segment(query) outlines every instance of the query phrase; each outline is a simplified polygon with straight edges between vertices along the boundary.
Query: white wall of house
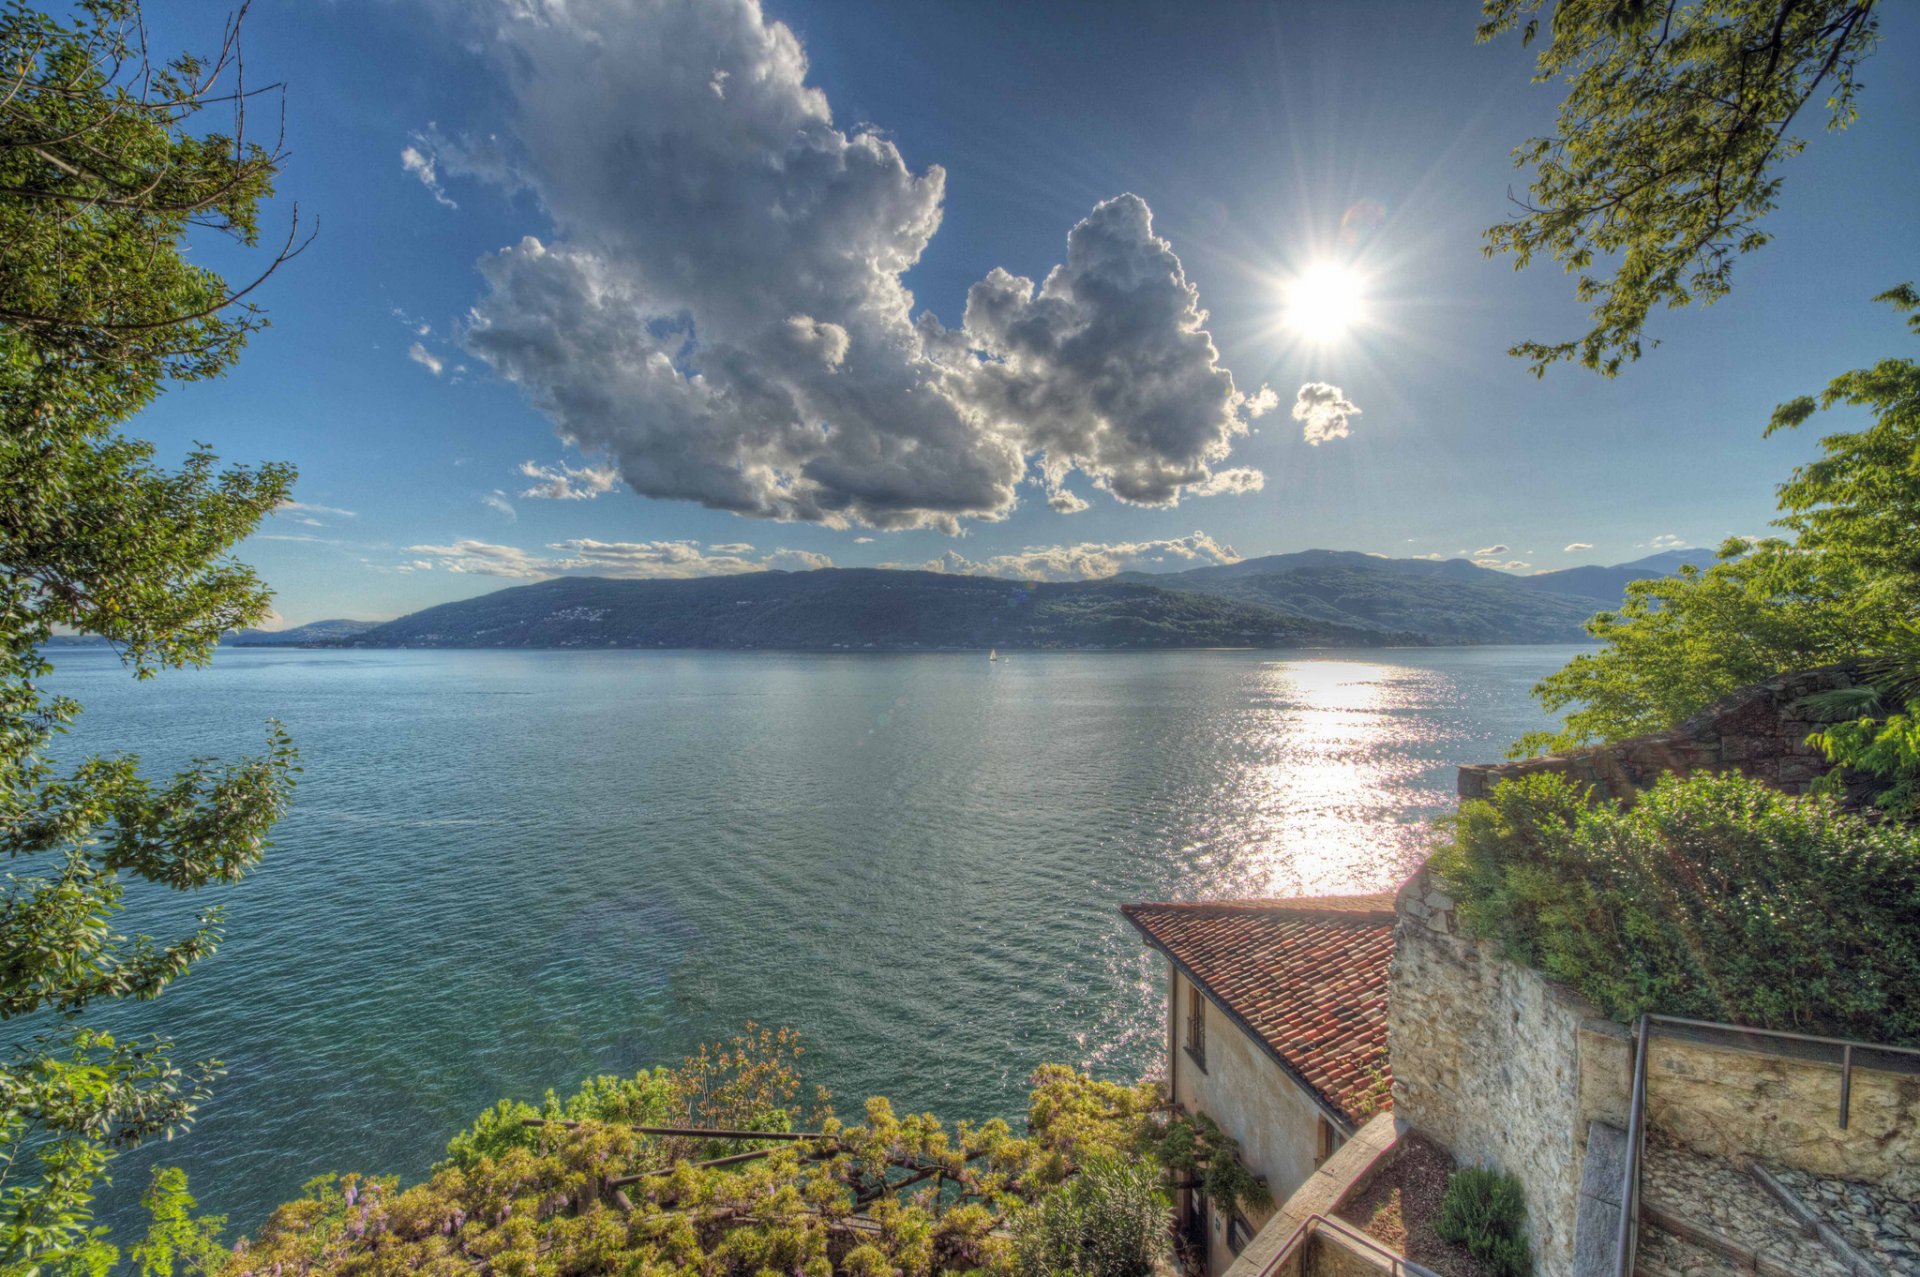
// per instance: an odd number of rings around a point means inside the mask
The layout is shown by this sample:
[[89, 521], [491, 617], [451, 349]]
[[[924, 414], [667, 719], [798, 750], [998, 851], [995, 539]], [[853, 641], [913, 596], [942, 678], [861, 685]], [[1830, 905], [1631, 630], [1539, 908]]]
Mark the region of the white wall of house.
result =
[[[1195, 988], [1169, 961], [1169, 1072], [1173, 1099], [1189, 1113], [1205, 1113], [1240, 1144], [1242, 1162], [1254, 1176], [1263, 1178], [1276, 1204], [1284, 1202], [1316, 1169], [1323, 1144], [1324, 1110], [1267, 1051], [1264, 1045], [1247, 1035], [1214, 1001], [1206, 999], [1205, 1072], [1187, 1051], [1189, 999]], [[1223, 1273], [1235, 1257], [1228, 1238], [1229, 1221], [1217, 1210], [1208, 1211], [1208, 1273]], [[1249, 1238], [1266, 1223], [1273, 1211], [1251, 1213]]]

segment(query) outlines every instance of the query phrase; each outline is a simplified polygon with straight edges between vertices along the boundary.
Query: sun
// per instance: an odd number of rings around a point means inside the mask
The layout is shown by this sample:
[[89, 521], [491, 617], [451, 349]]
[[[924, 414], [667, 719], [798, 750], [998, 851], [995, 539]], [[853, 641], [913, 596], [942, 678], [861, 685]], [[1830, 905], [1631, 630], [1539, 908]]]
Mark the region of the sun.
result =
[[1309, 266], [1288, 283], [1285, 290], [1285, 318], [1288, 326], [1306, 340], [1330, 343], [1342, 337], [1364, 319], [1364, 280], [1352, 269], [1336, 263], [1323, 261]]

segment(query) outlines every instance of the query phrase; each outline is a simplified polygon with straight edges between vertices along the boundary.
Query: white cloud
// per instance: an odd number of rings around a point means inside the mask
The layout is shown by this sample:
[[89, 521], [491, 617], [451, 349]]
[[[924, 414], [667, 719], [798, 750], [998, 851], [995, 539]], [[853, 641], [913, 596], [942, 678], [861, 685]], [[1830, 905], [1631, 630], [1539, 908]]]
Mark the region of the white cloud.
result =
[[1472, 552], [1476, 560], [1486, 558], [1505, 555], [1510, 553], [1510, 547], [1504, 544], [1497, 544], [1480, 548]]
[[1496, 570], [1511, 572], [1519, 572], [1532, 566], [1529, 562], [1509, 559], [1503, 560], [1497, 557], [1477, 557], [1472, 562], [1481, 567]]
[[1256, 468], [1242, 467], [1238, 468], [1217, 470], [1206, 480], [1189, 488], [1189, 494], [1196, 496], [1208, 496], [1226, 494], [1241, 494], [1261, 491], [1266, 483], [1264, 473]]
[[1048, 495], [1047, 506], [1056, 513], [1067, 514], [1079, 513], [1090, 508], [1090, 503], [1068, 489], [1059, 488]]
[[405, 553], [422, 556], [393, 570], [414, 571], [438, 568], [456, 573], [534, 579], [577, 573], [633, 579], [674, 579], [775, 570], [807, 570], [833, 566], [829, 555], [779, 548], [755, 560], [745, 556], [754, 547], [743, 545], [703, 546], [699, 541], [605, 542], [592, 539], [573, 539], [548, 544], [543, 553], [465, 538], [448, 545], [411, 545]]
[[833, 567], [833, 559], [827, 554], [803, 550], [783, 549], [769, 554], [760, 562], [769, 569], [792, 571], [806, 571]]
[[430, 352], [419, 342], [415, 341], [410, 345], [406, 357], [426, 368], [435, 378], [442, 374], [444, 367], [443, 360]]
[[1573, 542], [1565, 546], [1563, 552], [1566, 553], [1571, 553], [1591, 550], [1595, 548], [1591, 543], [1577, 542]]
[[1413, 555], [1414, 559], [1430, 561], [1444, 561], [1450, 556], [1437, 552], [1430, 552]]
[[958, 574], [1062, 581], [1102, 578], [1127, 570], [1167, 570], [1239, 562], [1236, 551], [1198, 530], [1189, 536], [1171, 539], [1117, 543], [1084, 542], [1072, 545], [1030, 546], [1015, 552], [972, 561], [954, 550], [925, 563], [884, 565]]
[[1672, 534], [1661, 534], [1653, 537], [1648, 544], [1649, 548], [1658, 551], [1674, 549], [1689, 548], [1689, 543], [1684, 539]]
[[440, 183], [435, 161], [432, 155], [410, 144], [403, 148], [400, 159], [404, 171], [416, 177], [439, 204], [450, 209], [457, 208], [458, 204], [446, 195]]
[[407, 553], [426, 557], [402, 566], [416, 571], [426, 567], [438, 567], [452, 572], [504, 577], [542, 577], [553, 574], [550, 560], [515, 547], [492, 544], [470, 539], [463, 539], [448, 545], [421, 544], [406, 547]]
[[1293, 419], [1303, 423], [1303, 435], [1307, 443], [1315, 446], [1333, 439], [1347, 437], [1350, 433], [1350, 419], [1362, 413], [1358, 406], [1346, 399], [1342, 389], [1327, 383], [1311, 382], [1300, 386], [1291, 413]]
[[500, 514], [511, 521], [517, 521], [517, 511], [504, 491], [497, 489], [479, 498], [480, 503]]
[[874, 543], [875, 537], [862, 535], [853, 538], [855, 544], [869, 544]]
[[[284, 500], [275, 507], [275, 514], [295, 514], [307, 516], [322, 516], [347, 519], [357, 518], [356, 512], [342, 508], [290, 500]], [[313, 526], [325, 526], [311, 517], [301, 517], [294, 521]]]
[[528, 459], [519, 466], [519, 473], [538, 482], [520, 493], [521, 497], [564, 500], [591, 500], [609, 491], [618, 480], [618, 473], [612, 467], [570, 467], [563, 463], [544, 467]]
[[1247, 477], [1217, 481], [1215, 473], [1250, 420], [1278, 402], [1269, 389], [1245, 395], [1219, 361], [1195, 289], [1143, 200], [1127, 194], [1102, 202], [1068, 234], [1065, 260], [1037, 283], [997, 269], [970, 291], [963, 326], [951, 331], [923, 312], [901, 281], [940, 225], [946, 174], [936, 165], [916, 171], [881, 131], [835, 127], [825, 94], [806, 83], [807, 58], [792, 30], [764, 18], [755, 0], [666, 5], [610, 0], [601, 5], [514, 5], [493, 9], [478, 42], [494, 55], [511, 129], [507, 142], [454, 143], [430, 127], [414, 140], [434, 168], [529, 192], [554, 230], [550, 243], [528, 237], [481, 262], [487, 285], [465, 329], [466, 346], [544, 412], [567, 442], [603, 455], [634, 491], [758, 517], [957, 532], [963, 520], [1004, 518], [1033, 464], [1043, 468], [1051, 501], [1072, 469], [1122, 501], [1169, 506], [1189, 491], [1252, 491]]

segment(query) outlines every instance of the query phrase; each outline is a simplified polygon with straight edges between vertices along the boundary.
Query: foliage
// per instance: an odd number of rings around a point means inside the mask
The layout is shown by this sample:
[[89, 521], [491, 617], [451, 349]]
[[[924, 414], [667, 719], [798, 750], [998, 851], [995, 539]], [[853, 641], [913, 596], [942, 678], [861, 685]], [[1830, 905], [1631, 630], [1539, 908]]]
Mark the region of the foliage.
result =
[[1912, 703], [1881, 718], [1868, 715], [1829, 725], [1811, 737], [1836, 769], [1821, 780], [1822, 792], [1837, 792], [1847, 771], [1865, 773], [1888, 782], [1873, 798], [1873, 805], [1887, 815], [1910, 821], [1920, 817], [1920, 704]]
[[225, 1251], [217, 1239], [226, 1217], [197, 1217], [192, 1215], [197, 1203], [187, 1190], [187, 1175], [176, 1168], [156, 1168], [142, 1203], [152, 1220], [145, 1239], [131, 1249], [131, 1259], [141, 1277], [182, 1277], [211, 1271], [225, 1261]]
[[[394, 1179], [332, 1174], [310, 1182], [304, 1196], [279, 1208], [254, 1240], [237, 1245], [221, 1271], [226, 1274], [364, 1274], [481, 1267], [504, 1273], [755, 1273], [771, 1269], [825, 1277], [831, 1272], [918, 1277], [937, 1272], [1012, 1271], [1014, 1248], [1000, 1227], [1094, 1166], [1118, 1167], [1147, 1149], [1160, 1092], [1152, 1085], [1119, 1086], [1052, 1065], [1035, 1073], [1026, 1137], [1015, 1137], [1004, 1122], [943, 1124], [931, 1115], [898, 1115], [884, 1098], [868, 1100], [861, 1125], [790, 1107], [801, 1093], [792, 1034], [752, 1029], [729, 1044], [700, 1052], [677, 1068], [646, 1071], [629, 1080], [599, 1079], [542, 1109], [579, 1116], [571, 1126], [534, 1126], [528, 1139], [500, 1138], [512, 1109], [501, 1105], [455, 1141], [427, 1181], [402, 1191]], [[731, 1129], [786, 1130], [804, 1115], [820, 1137], [774, 1144], [763, 1158], [719, 1167], [695, 1164], [752, 1141], [702, 1141], [640, 1134], [628, 1124], [640, 1115], [652, 1126], [724, 1119]], [[1064, 1210], [1120, 1220], [1142, 1207], [1142, 1173], [1112, 1169]]]
[[1511, 253], [1518, 269], [1545, 254], [1577, 277], [1576, 295], [1593, 308], [1591, 330], [1575, 340], [1521, 343], [1509, 352], [1526, 359], [1537, 376], [1555, 362], [1570, 359], [1610, 376], [1642, 353], [1643, 331], [1652, 308], [1712, 302], [1729, 291], [1734, 260], [1769, 241], [1759, 224], [1778, 200], [1778, 162], [1804, 148], [1789, 131], [1800, 111], [1822, 94], [1828, 130], [1843, 130], [1857, 117], [1858, 66], [1878, 41], [1874, 0], [1702, 0], [1686, 5], [1638, 0], [1483, 0], [1482, 42], [1517, 29], [1529, 47], [1542, 34], [1541, 13], [1550, 9], [1535, 82], [1564, 81], [1568, 89], [1553, 135], [1532, 139], [1514, 151], [1515, 166], [1534, 171], [1529, 193], [1516, 216], [1486, 232], [1486, 253]]
[[1465, 1167], [1450, 1174], [1433, 1228], [1442, 1239], [1465, 1247], [1486, 1269], [1490, 1277], [1529, 1277], [1533, 1267], [1526, 1237], [1526, 1203], [1519, 1179], [1484, 1167]]
[[[260, 619], [270, 594], [228, 551], [291, 491], [287, 466], [220, 468], [204, 448], [170, 471], [155, 464], [152, 446], [115, 433], [169, 381], [218, 376], [263, 321], [220, 276], [188, 259], [196, 230], [252, 245], [280, 156], [245, 140], [246, 89], [238, 83], [237, 26], [214, 58], [148, 62], [133, 0], [83, 0], [58, 20], [12, 0], [0, 6], [0, 848], [16, 869], [0, 888], [0, 1020], [34, 1016], [35, 1035], [8, 1041], [0, 1066], [0, 1267], [11, 1273], [91, 1270], [116, 1258], [91, 1221], [91, 1198], [116, 1150], [187, 1125], [217, 1066], [174, 1067], [165, 1042], [121, 1042], [78, 1021], [96, 999], [154, 998], [219, 942], [220, 909], [206, 908], [187, 932], [164, 940], [116, 931], [131, 880], [185, 892], [241, 879], [259, 860], [297, 772], [290, 743], [274, 726], [264, 756], [227, 766], [200, 759], [172, 779], [148, 780], [131, 757], [91, 758], [60, 771], [48, 751], [79, 708], [42, 690], [50, 668], [40, 652], [58, 626], [109, 639], [141, 678], [162, 667], [205, 662], [221, 632]], [[170, 1177], [149, 1195], [166, 1220], [141, 1253], [156, 1272], [193, 1249], [183, 1187]], [[196, 116], [219, 104], [232, 116], [230, 128], [199, 132]]]
[[[541, 1142], [539, 1122], [582, 1122], [630, 1125], [697, 1125], [725, 1129], [783, 1131], [793, 1130], [793, 1105], [802, 1088], [797, 1063], [802, 1050], [793, 1031], [749, 1024], [744, 1032], [721, 1044], [704, 1045], [677, 1069], [654, 1068], [626, 1078], [607, 1075], [591, 1078], [564, 1100], [549, 1089], [539, 1107], [504, 1098], [448, 1143], [447, 1158], [435, 1168], [473, 1169], [483, 1158], [500, 1159], [509, 1148], [535, 1149]], [[679, 1141], [662, 1138], [662, 1156], [724, 1156], [752, 1145], [735, 1141]], [[827, 1116], [822, 1097], [818, 1116]]]
[[[1572, 708], [1560, 733], [1534, 733], [1522, 739], [1515, 753], [1570, 748], [1670, 727], [1737, 688], [1783, 672], [1834, 662], [1874, 662], [1920, 618], [1920, 509], [1920, 363], [1896, 357], [1836, 378], [1818, 399], [1799, 398], [1777, 409], [1768, 431], [1799, 426], [1816, 411], [1844, 404], [1868, 408], [1875, 418], [1869, 429], [1825, 436], [1820, 459], [1796, 469], [1780, 490], [1782, 538], [1728, 542], [1717, 564], [1663, 580], [1634, 583], [1621, 610], [1594, 617], [1588, 631], [1605, 645], [1543, 680], [1534, 691], [1550, 713]], [[1920, 333], [1920, 294], [1904, 285], [1878, 298], [1909, 314], [1909, 326]]]
[[1223, 1211], [1236, 1214], [1269, 1209], [1273, 1203], [1269, 1190], [1247, 1170], [1238, 1155], [1238, 1143], [1219, 1128], [1209, 1116], [1203, 1114], [1176, 1114], [1169, 1120], [1154, 1152], [1158, 1160], [1179, 1175], [1198, 1177], [1201, 1191]]
[[1144, 1277], [1171, 1257], [1170, 1204], [1155, 1165], [1104, 1158], [1091, 1161], [1059, 1190], [1014, 1213], [1008, 1222], [1014, 1271], [1024, 1277]]
[[1572, 985], [1619, 1021], [1649, 1011], [1900, 1044], [1920, 1044], [1920, 829], [1848, 815], [1831, 798], [1787, 796], [1757, 781], [1731, 775], [1664, 778], [1624, 809], [1555, 774], [1501, 782], [1486, 800], [1465, 802], [1430, 864], [1453, 893], [1469, 929], [1497, 941], [1506, 955]]

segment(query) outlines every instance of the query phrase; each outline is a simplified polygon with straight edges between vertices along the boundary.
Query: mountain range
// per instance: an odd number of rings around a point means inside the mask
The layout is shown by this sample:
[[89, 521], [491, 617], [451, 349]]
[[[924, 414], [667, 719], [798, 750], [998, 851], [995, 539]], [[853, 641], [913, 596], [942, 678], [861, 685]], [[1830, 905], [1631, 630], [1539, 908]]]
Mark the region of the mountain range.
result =
[[280, 632], [247, 631], [229, 640], [250, 645], [398, 647], [833, 649], [1279, 647], [1578, 642], [1592, 613], [1619, 605], [1626, 583], [1713, 561], [1707, 550], [1673, 550], [1628, 563], [1517, 576], [1463, 560], [1392, 559], [1358, 552], [1313, 550], [1167, 573], [1130, 572], [1096, 581], [1045, 583], [899, 569], [855, 568], [667, 580], [563, 577], [433, 607], [385, 623], [327, 621]]

